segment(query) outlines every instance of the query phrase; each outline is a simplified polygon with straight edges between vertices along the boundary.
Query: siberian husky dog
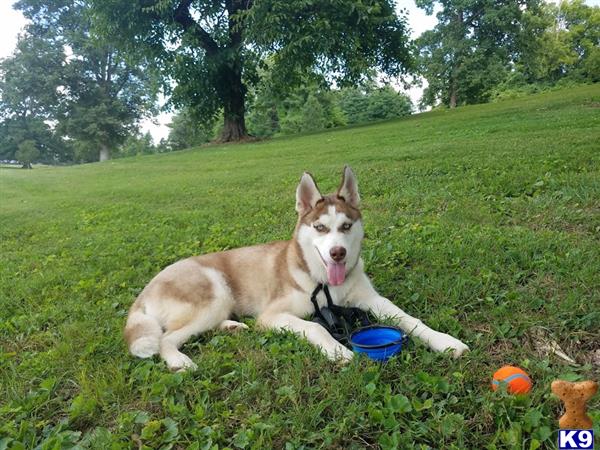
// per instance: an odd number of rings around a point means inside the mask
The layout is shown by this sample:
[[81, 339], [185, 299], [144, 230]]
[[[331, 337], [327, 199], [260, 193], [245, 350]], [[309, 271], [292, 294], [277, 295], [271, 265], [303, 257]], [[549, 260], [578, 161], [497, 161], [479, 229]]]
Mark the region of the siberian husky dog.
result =
[[[328, 284], [334, 304], [357, 307], [380, 317], [388, 317], [408, 334], [421, 340], [435, 351], [450, 350], [456, 358], [469, 348], [455, 337], [431, 329], [376, 292], [364, 271], [364, 265], [360, 256], [361, 244], [364, 235], [357, 181], [351, 169], [345, 166], [340, 186], [334, 194], [322, 195], [311, 175], [304, 172], [296, 191], [296, 208], [298, 219], [292, 239], [187, 258], [168, 266], [151, 280], [131, 307], [125, 329], [125, 337], [132, 355], [143, 358], [159, 353], [171, 370], [195, 369], [196, 365], [188, 356], [179, 351], [180, 346], [193, 336], [211, 329], [235, 330], [248, 328], [245, 324], [232, 320], [237, 317], [254, 316], [258, 326], [265, 329], [288, 330], [307, 339], [332, 360], [349, 361], [354, 354], [337, 341], [319, 324], [302, 319], [315, 312], [309, 297], [318, 284]], [[317, 299], [321, 307], [327, 303], [321, 291]]]

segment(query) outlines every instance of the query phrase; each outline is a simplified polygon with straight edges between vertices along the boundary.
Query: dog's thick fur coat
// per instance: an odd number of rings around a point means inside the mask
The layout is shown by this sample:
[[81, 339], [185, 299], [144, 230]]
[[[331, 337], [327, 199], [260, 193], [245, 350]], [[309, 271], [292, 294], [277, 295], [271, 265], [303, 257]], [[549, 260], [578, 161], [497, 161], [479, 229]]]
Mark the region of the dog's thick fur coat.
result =
[[[259, 327], [290, 330], [304, 337], [317, 346], [331, 359], [349, 360], [354, 354], [338, 342], [319, 324], [302, 319], [314, 311], [309, 296], [319, 283], [328, 283], [334, 304], [358, 307], [381, 317], [390, 317], [407, 333], [422, 340], [436, 351], [451, 350], [454, 356], [460, 355], [469, 348], [454, 337], [433, 330], [409, 315], [375, 291], [364, 271], [360, 252], [363, 230], [357, 181], [350, 168], [346, 167], [339, 188], [335, 194], [323, 196], [309, 173], [303, 175], [296, 191], [296, 206], [298, 221], [292, 240], [242, 248], [185, 259], [168, 266], [149, 282], [131, 307], [125, 330], [125, 337], [132, 355], [144, 358], [159, 353], [172, 371], [197, 367], [190, 358], [178, 350], [191, 336], [216, 328], [230, 330], [248, 328], [245, 324], [234, 321], [233, 317], [255, 316]], [[321, 306], [327, 302], [321, 293], [318, 299]]]

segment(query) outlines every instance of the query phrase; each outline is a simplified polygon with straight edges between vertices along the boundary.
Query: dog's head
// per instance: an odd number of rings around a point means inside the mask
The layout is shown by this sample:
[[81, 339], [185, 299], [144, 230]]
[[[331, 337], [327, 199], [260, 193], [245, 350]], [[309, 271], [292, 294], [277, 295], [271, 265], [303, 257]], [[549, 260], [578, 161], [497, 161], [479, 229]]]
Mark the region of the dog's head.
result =
[[350, 168], [345, 166], [341, 183], [337, 191], [333, 194], [322, 196], [312, 176], [305, 172], [302, 177], [296, 191], [296, 208], [299, 218], [295, 236], [303, 251], [304, 257], [311, 273], [315, 279], [333, 286], [341, 285], [344, 281], [348, 272], [359, 262], [361, 243], [364, 233], [359, 206], [360, 199], [356, 177]]

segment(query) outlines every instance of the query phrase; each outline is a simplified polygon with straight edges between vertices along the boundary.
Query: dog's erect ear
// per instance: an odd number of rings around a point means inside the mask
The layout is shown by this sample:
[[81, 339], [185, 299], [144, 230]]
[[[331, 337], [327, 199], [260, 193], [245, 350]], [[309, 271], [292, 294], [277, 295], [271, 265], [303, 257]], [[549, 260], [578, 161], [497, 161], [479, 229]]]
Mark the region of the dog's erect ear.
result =
[[342, 181], [338, 189], [337, 194], [338, 197], [342, 197], [348, 204], [354, 208], [358, 208], [360, 201], [360, 196], [358, 190], [358, 186], [356, 178], [353, 172], [349, 166], [345, 166], [342, 178]]
[[323, 198], [312, 176], [307, 171], [302, 176], [302, 177], [296, 191], [296, 211], [301, 214], [306, 212], [315, 207], [317, 202]]

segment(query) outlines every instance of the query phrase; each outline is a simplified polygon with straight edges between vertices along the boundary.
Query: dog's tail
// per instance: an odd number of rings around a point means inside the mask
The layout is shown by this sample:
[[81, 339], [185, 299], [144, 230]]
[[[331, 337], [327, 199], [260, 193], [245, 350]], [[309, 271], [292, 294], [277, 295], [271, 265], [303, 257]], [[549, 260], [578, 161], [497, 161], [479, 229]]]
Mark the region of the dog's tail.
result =
[[124, 333], [130, 352], [135, 356], [142, 358], [147, 358], [159, 352], [160, 341], [163, 331], [157, 319], [150, 315], [145, 313], [142, 307], [136, 303], [132, 307], [129, 313]]

